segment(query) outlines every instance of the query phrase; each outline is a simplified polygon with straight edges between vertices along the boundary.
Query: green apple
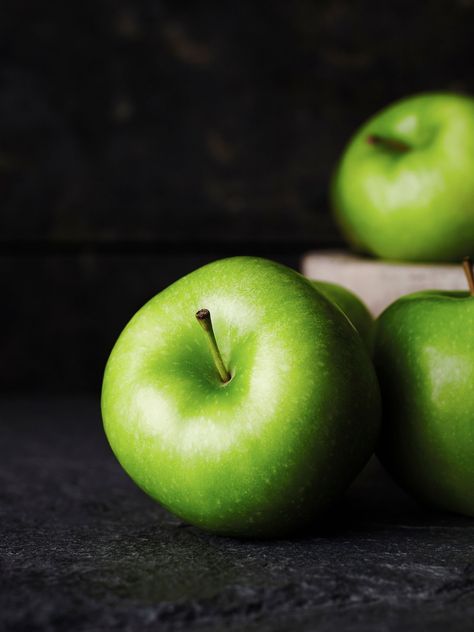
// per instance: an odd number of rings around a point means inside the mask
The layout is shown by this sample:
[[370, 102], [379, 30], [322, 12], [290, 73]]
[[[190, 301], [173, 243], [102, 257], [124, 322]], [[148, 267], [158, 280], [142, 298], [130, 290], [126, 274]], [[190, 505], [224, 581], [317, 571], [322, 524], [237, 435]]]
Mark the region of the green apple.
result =
[[456, 94], [433, 93], [414, 96], [397, 102], [376, 115], [363, 125], [353, 138], [345, 151], [333, 177], [331, 191], [333, 210], [343, 232], [349, 241], [358, 249], [386, 259], [417, 261], [442, 261], [459, 260], [467, 254], [474, 255], [474, 113], [474, 99]]
[[217, 261], [192, 272], [151, 299], [131, 320], [118, 339], [106, 366], [102, 394], [102, 410], [106, 436], [121, 465], [144, 491], [186, 521], [218, 534], [267, 537], [290, 533], [304, 527], [339, 497], [373, 453], [379, 427], [379, 391], [375, 372], [361, 340], [345, 316], [299, 273], [273, 262], [253, 257], [238, 257]]
[[313, 286], [336, 305], [348, 318], [358, 332], [364, 342], [369, 353], [372, 353], [374, 329], [374, 319], [366, 306], [358, 296], [346, 288], [338, 284], [317, 280], [312, 281]]
[[474, 516], [474, 280], [471, 267], [466, 264], [471, 292], [424, 291], [408, 295], [396, 301], [379, 317], [376, 328], [375, 349], [375, 361], [382, 393], [383, 411], [382, 433], [378, 453], [381, 460], [401, 486], [422, 500], [448, 510]]

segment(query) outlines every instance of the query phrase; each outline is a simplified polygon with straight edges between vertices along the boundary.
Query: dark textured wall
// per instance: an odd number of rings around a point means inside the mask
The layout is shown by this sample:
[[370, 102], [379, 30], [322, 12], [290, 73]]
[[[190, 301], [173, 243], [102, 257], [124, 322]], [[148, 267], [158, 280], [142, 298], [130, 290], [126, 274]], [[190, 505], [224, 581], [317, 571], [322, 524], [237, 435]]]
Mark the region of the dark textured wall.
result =
[[369, 114], [398, 97], [422, 90], [449, 89], [474, 92], [471, 59], [474, 53], [474, 2], [468, 0], [416, 3], [359, 1], [203, 2], [96, 0], [39, 3], [32, 0], [4, 0], [0, 5], [0, 285], [2, 294], [0, 376], [1, 390], [97, 390], [104, 360], [120, 328], [141, 303], [180, 275], [213, 258], [239, 252], [261, 253], [296, 266], [303, 249], [342, 243], [327, 211], [327, 182], [332, 168], [349, 135]]

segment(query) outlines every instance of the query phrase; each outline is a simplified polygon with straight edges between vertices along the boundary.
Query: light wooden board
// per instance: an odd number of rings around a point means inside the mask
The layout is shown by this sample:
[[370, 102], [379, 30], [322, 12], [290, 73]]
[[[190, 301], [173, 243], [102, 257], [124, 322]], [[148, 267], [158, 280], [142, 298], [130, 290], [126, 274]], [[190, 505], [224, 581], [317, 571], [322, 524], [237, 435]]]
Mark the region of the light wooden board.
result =
[[373, 314], [377, 316], [391, 303], [402, 295], [425, 289], [460, 290], [467, 290], [467, 284], [461, 264], [414, 264], [390, 262], [365, 258], [341, 251], [318, 251], [305, 254], [301, 261], [301, 272], [309, 278], [334, 282], [346, 287], [356, 293], [366, 304]]

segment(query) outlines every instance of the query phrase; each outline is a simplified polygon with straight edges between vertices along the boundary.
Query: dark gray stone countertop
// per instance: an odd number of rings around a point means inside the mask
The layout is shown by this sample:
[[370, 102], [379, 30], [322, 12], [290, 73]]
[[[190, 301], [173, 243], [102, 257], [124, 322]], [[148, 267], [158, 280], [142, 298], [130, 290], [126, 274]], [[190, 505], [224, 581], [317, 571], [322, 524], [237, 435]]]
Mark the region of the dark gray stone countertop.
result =
[[311, 534], [293, 540], [241, 541], [210, 536], [177, 520], [140, 492], [121, 470], [108, 447], [101, 428], [98, 403], [90, 400], [4, 400], [0, 405], [0, 556], [0, 631], [168, 631], [172, 630], [321, 631], [470, 631], [474, 629], [474, 521], [454, 515], [432, 512], [415, 504], [388, 480], [375, 461], [360, 477], [328, 524]]

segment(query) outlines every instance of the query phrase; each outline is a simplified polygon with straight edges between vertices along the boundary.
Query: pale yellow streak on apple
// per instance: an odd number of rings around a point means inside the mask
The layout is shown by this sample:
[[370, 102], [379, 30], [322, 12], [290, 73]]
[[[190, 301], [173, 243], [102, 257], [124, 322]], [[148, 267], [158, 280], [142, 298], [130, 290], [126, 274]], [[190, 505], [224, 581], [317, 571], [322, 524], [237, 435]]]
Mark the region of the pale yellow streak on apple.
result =
[[427, 347], [424, 351], [428, 358], [427, 366], [431, 367], [430, 375], [432, 399], [440, 409], [445, 403], [445, 398], [449, 399], [452, 398], [453, 390], [457, 388], [459, 384], [464, 384], [464, 376], [469, 374], [472, 370], [472, 363], [464, 356], [447, 355], [441, 352], [436, 347]]
[[418, 118], [414, 115], [410, 115], [405, 117], [395, 126], [395, 130], [400, 133], [409, 135], [414, 133], [417, 127], [418, 122]]
[[[134, 401], [129, 402], [129, 410], [136, 410], [136, 414], [141, 420], [140, 424], [133, 424], [136, 428], [140, 427], [140, 434], [136, 431], [135, 440], [139, 441], [152, 439], [160, 443], [161, 448], [170, 451], [177, 450], [177, 437], [179, 437], [179, 450], [191, 453], [223, 453], [227, 450], [234, 450], [239, 443], [241, 435], [253, 433], [260, 425], [270, 421], [276, 412], [272, 393], [285, 389], [286, 383], [285, 375], [290, 368], [283, 360], [289, 354], [276, 336], [262, 336], [262, 343], [256, 354], [250, 384], [250, 406], [248, 400], [236, 413], [234, 407], [233, 416], [241, 419], [240, 424], [230, 428], [227, 422], [227, 411], [219, 410], [214, 412], [212, 421], [202, 415], [188, 418], [184, 425], [178, 412], [164, 394], [152, 386], [142, 387], [135, 392]], [[273, 361], [277, 352], [282, 359], [280, 363], [272, 362], [270, 367], [266, 350], [271, 344]]]

